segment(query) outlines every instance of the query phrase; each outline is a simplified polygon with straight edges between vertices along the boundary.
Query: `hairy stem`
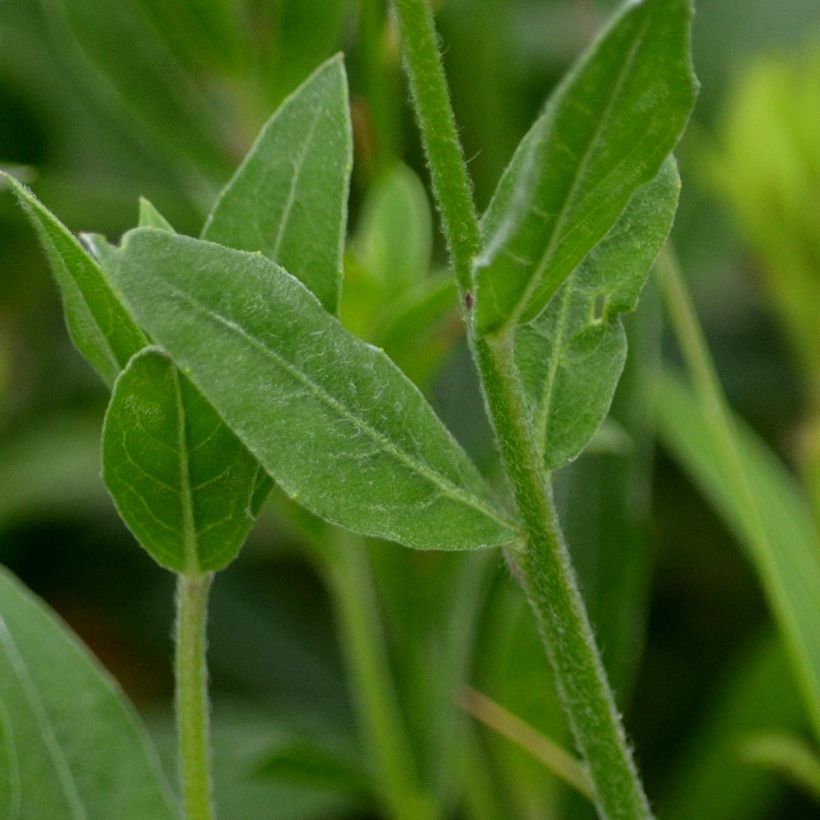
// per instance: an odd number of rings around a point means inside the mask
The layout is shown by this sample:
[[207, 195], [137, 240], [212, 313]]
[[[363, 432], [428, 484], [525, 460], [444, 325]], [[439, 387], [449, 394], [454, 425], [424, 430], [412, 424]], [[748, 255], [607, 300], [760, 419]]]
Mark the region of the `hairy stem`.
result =
[[191, 576], [179, 575], [177, 588], [176, 673], [176, 714], [178, 734], [179, 764], [185, 820], [211, 820], [214, 816], [212, 793], [209, 730], [209, 702], [207, 686], [206, 650], [207, 646], [206, 632], [208, 597], [214, 574]]
[[436, 816], [430, 797], [424, 794], [419, 787], [415, 761], [399, 706], [393, 679], [387, 660], [387, 653], [365, 545], [362, 539], [340, 537], [340, 543], [327, 563], [330, 586], [339, 618], [342, 642], [358, 716], [370, 757], [376, 764], [383, 786], [383, 800], [390, 817], [396, 820], [428, 820]]
[[[614, 818], [645, 818], [651, 815], [625, 736], [598, 652], [553, 505], [549, 477], [539, 453], [514, 359], [512, 339], [503, 335], [491, 341], [472, 337], [471, 343], [490, 416], [521, 519], [525, 540], [513, 552], [558, 681], [560, 695], [592, 781], [596, 805], [602, 816]], [[395, 0], [410, 85], [450, 253], [462, 294], [471, 290], [471, 263], [479, 249], [480, 233], [467, 172], [455, 123], [428, 0]]]

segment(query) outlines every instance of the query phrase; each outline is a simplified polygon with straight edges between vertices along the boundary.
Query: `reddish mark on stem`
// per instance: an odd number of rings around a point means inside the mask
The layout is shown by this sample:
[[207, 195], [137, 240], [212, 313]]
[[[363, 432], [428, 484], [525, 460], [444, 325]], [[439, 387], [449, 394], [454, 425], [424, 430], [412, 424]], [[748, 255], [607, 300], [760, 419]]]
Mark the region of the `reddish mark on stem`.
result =
[[473, 294], [469, 291], [467, 291], [464, 297], [464, 301], [467, 311], [471, 311], [474, 305], [475, 301]]

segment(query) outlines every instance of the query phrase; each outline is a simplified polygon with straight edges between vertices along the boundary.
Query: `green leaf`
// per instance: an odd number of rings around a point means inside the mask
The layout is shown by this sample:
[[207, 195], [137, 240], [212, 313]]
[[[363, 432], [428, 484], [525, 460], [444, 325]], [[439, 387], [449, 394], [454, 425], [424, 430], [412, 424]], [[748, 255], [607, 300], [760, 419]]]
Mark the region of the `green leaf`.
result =
[[464, 549], [503, 544], [515, 537], [506, 520], [494, 509], [489, 491], [468, 458], [445, 429], [419, 392], [381, 351], [351, 336], [297, 280], [264, 257], [147, 229], [127, 233], [117, 261], [117, 280], [135, 314], [286, 492], [319, 516], [365, 534], [387, 538], [418, 548]]
[[820, 756], [815, 748], [810, 747], [801, 737], [787, 733], [771, 731], [752, 736], [743, 743], [741, 751], [744, 758], [748, 762], [780, 773], [811, 796], [816, 802], [820, 803]]
[[607, 414], [626, 359], [627, 341], [620, 314], [634, 309], [653, 262], [670, 230], [677, 205], [680, 183], [674, 159], [669, 158], [653, 181], [636, 192], [616, 225], [562, 286], [538, 318], [517, 330], [516, 357], [523, 383], [531, 404], [540, 449], [550, 470], [562, 467], [577, 456], [592, 437]]
[[423, 185], [416, 174], [405, 165], [397, 163], [376, 180], [365, 199], [353, 244], [353, 250], [361, 265], [377, 277], [384, 288], [386, 297], [397, 297], [424, 279], [429, 271], [432, 249], [432, 217], [429, 201]]
[[0, 693], [7, 742], [10, 737], [17, 763], [15, 785], [11, 797], [18, 809], [8, 816], [25, 820], [44, 818], [81, 818], [106, 820], [112, 816], [112, 806], [117, 816], [131, 820], [159, 820], [176, 817], [153, 750], [149, 745], [133, 711], [113, 681], [64, 626], [5, 569], [0, 569]]
[[535, 319], [583, 257], [612, 229], [634, 191], [654, 178], [679, 139], [695, 99], [696, 85], [689, 58], [691, 0], [647, 0], [628, 4], [567, 77], [519, 147], [501, 181], [482, 222], [483, 250], [475, 264], [476, 297], [475, 320], [479, 334], [495, 334], [514, 323]]
[[34, 195], [30, 190], [10, 176], [0, 172], [0, 177], [10, 185], [35, 229], [48, 258], [62, 296], [67, 327], [76, 347], [107, 384], [111, 385], [130, 357], [147, 343], [145, 336], [133, 322], [112, 290], [98, 264], [83, 248], [71, 233]]
[[342, 257], [346, 225], [349, 182], [352, 165], [352, 139], [345, 72], [342, 57], [338, 55], [325, 63], [283, 103], [267, 123], [254, 146], [218, 199], [202, 233], [202, 238], [241, 250], [258, 251], [284, 267], [306, 285], [330, 312], [337, 313], [341, 288]]
[[146, 348], [134, 357], [116, 381], [104, 423], [103, 438], [103, 477], [121, 516], [142, 546], [164, 567], [177, 572], [191, 574], [221, 569], [235, 558], [247, 536], [270, 487], [260, 466], [207, 402], [164, 354], [154, 348]]
[[727, 476], [727, 468], [714, 423], [714, 411], [698, 401], [694, 394], [675, 378], [668, 375], [662, 378], [657, 394], [658, 430], [663, 442], [723, 517], [744, 548], [755, 569], [791, 659], [793, 670], [816, 734], [820, 738], [820, 559], [820, 545], [809, 508], [800, 486], [768, 448], [747, 428], [734, 419], [735, 438], [744, 473], [762, 522], [764, 540], [758, 538], [747, 513], [747, 506]]
[[139, 204], [139, 227], [151, 227], [169, 232], [174, 233], [174, 229], [168, 221], [156, 208], [149, 200], [144, 197], [140, 197]]

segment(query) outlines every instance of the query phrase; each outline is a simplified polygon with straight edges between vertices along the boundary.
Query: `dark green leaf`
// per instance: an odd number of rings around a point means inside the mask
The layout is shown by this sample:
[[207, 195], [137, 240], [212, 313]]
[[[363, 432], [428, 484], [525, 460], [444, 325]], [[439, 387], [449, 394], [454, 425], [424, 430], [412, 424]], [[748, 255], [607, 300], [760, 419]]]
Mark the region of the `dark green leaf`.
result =
[[261, 480], [263, 470], [207, 402], [164, 354], [154, 348], [146, 348], [134, 357], [116, 381], [105, 420], [103, 435], [103, 476], [120, 514], [142, 546], [162, 565], [171, 570], [188, 574], [221, 569], [234, 559], [245, 540], [270, 486]]
[[575, 458], [591, 438], [607, 414], [626, 359], [627, 342], [620, 315], [634, 309], [652, 264], [669, 232], [677, 205], [680, 184], [674, 160], [669, 159], [653, 181], [637, 191], [613, 229], [567, 280], [537, 319], [519, 329], [516, 340], [516, 356], [523, 383], [530, 400], [540, 448], [550, 469], [557, 469]]
[[352, 140], [344, 65], [341, 56], [336, 56], [324, 64], [282, 104], [263, 129], [255, 145], [217, 201], [202, 233], [204, 239], [242, 250], [259, 252], [281, 265], [307, 285], [329, 311], [337, 312], [341, 287], [342, 257], [346, 225], [349, 179], [352, 166]]
[[20, 203], [36, 230], [48, 258], [62, 295], [66, 321], [71, 337], [78, 349], [109, 386], [133, 354], [147, 343], [144, 335], [131, 319], [108, 284], [97, 262], [88, 254], [65, 226], [25, 187], [9, 176], [0, 172], [0, 177], [10, 184]]
[[175, 816], [155, 757], [132, 710], [110, 678], [57, 619], [4, 569], [0, 569], [0, 691], [5, 733], [16, 760], [16, 780], [8, 802], [15, 801], [17, 810], [6, 816], [27, 820], [46, 818], [74, 818], [86, 820], [110, 820], [114, 806], [116, 816], [133, 820], [169, 820]]
[[477, 294], [475, 321], [479, 334], [495, 334], [514, 323], [535, 319], [583, 257], [612, 229], [634, 191], [654, 178], [680, 137], [695, 99], [696, 85], [689, 58], [690, 0], [647, 0], [628, 4], [567, 77], [516, 152], [497, 189], [482, 223], [484, 249], [475, 264]]
[[381, 351], [351, 336], [297, 280], [266, 258], [148, 229], [139, 229], [126, 235], [117, 263], [117, 280], [136, 316], [190, 378], [276, 481], [293, 497], [317, 515], [365, 534], [388, 538], [417, 548], [466, 549], [505, 543], [515, 537], [507, 522], [495, 509], [488, 489], [465, 454], [444, 428], [419, 392]]

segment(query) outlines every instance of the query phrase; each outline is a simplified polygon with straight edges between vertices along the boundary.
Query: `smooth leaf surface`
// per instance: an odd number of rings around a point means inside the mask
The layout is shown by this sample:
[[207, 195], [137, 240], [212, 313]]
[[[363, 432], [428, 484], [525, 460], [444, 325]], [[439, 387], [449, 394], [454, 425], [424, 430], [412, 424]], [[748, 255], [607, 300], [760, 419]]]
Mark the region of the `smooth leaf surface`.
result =
[[192, 384], [178, 371], [169, 358], [155, 348], [146, 348], [134, 357], [115, 383], [103, 430], [103, 477], [121, 516], [142, 546], [162, 565], [175, 572], [190, 573], [221, 569], [236, 557], [271, 486], [261, 467]]
[[562, 84], [521, 144], [501, 180], [482, 222], [483, 251], [475, 263], [476, 298], [475, 321], [479, 334], [495, 334], [510, 325], [535, 318], [582, 259], [612, 228], [635, 190], [653, 179], [679, 139], [694, 102], [696, 86], [689, 55], [691, 0], [647, 0], [626, 5]]
[[21, 820], [40, 820], [44, 818], [70, 818], [78, 820], [109, 820], [114, 806], [116, 816], [130, 820], [162, 820], [176, 817], [156, 759], [132, 710], [112, 680], [59, 621], [5, 569], [0, 569], [0, 697], [7, 736], [16, 760], [16, 776], [7, 804], [17, 807], [9, 816]]
[[258, 251], [284, 267], [306, 285], [330, 312], [337, 313], [341, 289], [342, 257], [346, 225], [349, 182], [352, 165], [352, 136], [349, 114], [346, 76], [341, 55], [326, 62], [285, 101], [266, 124], [254, 146], [217, 201], [202, 233], [202, 238], [241, 250]]
[[296, 279], [260, 255], [239, 252], [208, 243], [141, 228], [126, 235], [117, 263], [117, 281], [136, 316], [207, 398], [221, 416], [287, 493], [319, 516], [365, 534], [392, 539], [417, 548], [463, 549], [502, 544], [515, 537], [505, 519], [494, 509], [488, 489], [469, 460], [442, 425], [422, 396], [383, 352], [351, 336]]
[[736, 439], [743, 466], [765, 530], [765, 550], [758, 548], [743, 502], [726, 479], [726, 464], [716, 454], [721, 452], [709, 415], [691, 392], [672, 376], [665, 376], [657, 390], [658, 431], [663, 442], [722, 516], [748, 554], [768, 599], [768, 603], [790, 655], [794, 673], [816, 736], [820, 737], [820, 561], [820, 544], [806, 499], [799, 485], [772, 453], [754, 434], [735, 420]]
[[35, 229], [48, 258], [62, 296], [67, 327], [76, 347], [107, 384], [111, 385], [130, 357], [147, 343], [145, 336], [131, 319], [112, 290], [98, 264], [83, 248], [72, 234], [34, 195], [30, 190], [9, 176], [0, 172], [0, 177], [10, 185]]
[[561, 287], [547, 307], [535, 321], [520, 328], [516, 338], [516, 357], [522, 380], [530, 401], [540, 448], [550, 469], [562, 467], [578, 455], [606, 417], [626, 359], [627, 339], [620, 317], [623, 313], [634, 309], [653, 262], [670, 230], [676, 209], [680, 184], [674, 160], [669, 158], [654, 180], [636, 192], [616, 225]]
[[175, 232], [173, 227], [168, 221], [148, 199], [144, 197], [140, 197], [139, 204], [139, 227], [150, 227], [171, 232]]
[[416, 174], [405, 165], [397, 163], [380, 176], [369, 191], [363, 205], [353, 244], [354, 252], [362, 266], [378, 278], [388, 293], [398, 296], [423, 280], [429, 271], [432, 249], [432, 216], [429, 201], [423, 185]]

